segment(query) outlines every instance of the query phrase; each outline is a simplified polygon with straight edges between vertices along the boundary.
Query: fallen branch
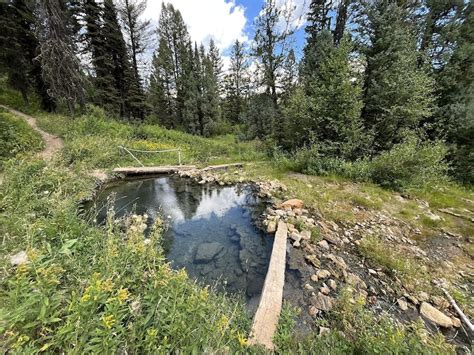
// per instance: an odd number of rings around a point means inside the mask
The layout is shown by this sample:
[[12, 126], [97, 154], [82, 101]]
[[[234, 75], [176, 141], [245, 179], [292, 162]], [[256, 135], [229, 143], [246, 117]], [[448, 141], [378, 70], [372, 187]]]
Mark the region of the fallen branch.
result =
[[444, 213], [447, 214], [460, 218], [467, 220], [473, 223], [474, 223], [474, 218], [451, 211], [453, 210], [447, 209], [439, 209], [439, 211]]
[[446, 289], [440, 286], [440, 287], [450, 302], [452, 306], [455, 310], [461, 319], [466, 325], [469, 329], [472, 335], [473, 333], [474, 335], [474, 327], [473, 325], [468, 318], [459, 307], [455, 301], [451, 296]]

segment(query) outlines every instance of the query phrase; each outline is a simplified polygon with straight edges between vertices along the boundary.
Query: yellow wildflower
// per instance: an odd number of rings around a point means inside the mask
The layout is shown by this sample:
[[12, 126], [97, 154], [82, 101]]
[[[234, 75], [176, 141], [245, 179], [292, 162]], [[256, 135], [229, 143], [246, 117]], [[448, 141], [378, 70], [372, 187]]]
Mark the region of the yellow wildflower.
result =
[[17, 271], [17, 275], [18, 273], [21, 277], [22, 276], [28, 272], [29, 268], [28, 264], [22, 264], [18, 266]]
[[109, 279], [108, 279], [104, 281], [103, 281], [100, 287], [103, 291], [110, 292], [112, 291], [114, 287], [114, 283]]
[[111, 329], [112, 327], [116, 322], [116, 321], [113, 315], [109, 315], [105, 316], [105, 314], [102, 318], [103, 325], [108, 329]]
[[129, 293], [127, 289], [120, 288], [117, 293], [117, 299], [118, 299], [120, 304], [124, 303], [128, 298], [129, 297]]
[[147, 332], [148, 336], [152, 337], [152, 338], [157, 336], [158, 330], [154, 328], [149, 328], [148, 330], [147, 328]]
[[247, 346], [248, 344], [248, 340], [239, 332], [238, 331], [237, 338], [237, 339], [240, 345], [243, 346]]
[[223, 333], [224, 333], [225, 329], [228, 327], [229, 321], [228, 317], [226, 315], [222, 315], [218, 321], [217, 322], [217, 326], [220, 332]]
[[83, 303], [84, 303], [90, 300], [90, 294], [87, 292], [85, 292], [81, 298], [80, 302]]

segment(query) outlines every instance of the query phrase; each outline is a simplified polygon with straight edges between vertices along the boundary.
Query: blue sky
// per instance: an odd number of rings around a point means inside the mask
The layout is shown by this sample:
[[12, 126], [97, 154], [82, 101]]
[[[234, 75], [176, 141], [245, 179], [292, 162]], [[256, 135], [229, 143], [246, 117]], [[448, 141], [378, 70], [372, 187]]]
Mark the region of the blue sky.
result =
[[[166, 2], [172, 3], [182, 14], [193, 40], [207, 44], [212, 37], [215, 41], [224, 57], [224, 62], [228, 62], [228, 58], [232, 44], [238, 39], [245, 43], [250, 44], [254, 34], [254, 20], [261, 10], [264, 0], [167, 0]], [[294, 14], [294, 25], [298, 28], [294, 37], [296, 48], [300, 51], [304, 43], [304, 30], [303, 32], [304, 17], [310, 0], [276, 0], [281, 7], [290, 4], [296, 7]], [[148, 0], [147, 10], [144, 17], [151, 19], [156, 27], [159, 17], [162, 0]]]

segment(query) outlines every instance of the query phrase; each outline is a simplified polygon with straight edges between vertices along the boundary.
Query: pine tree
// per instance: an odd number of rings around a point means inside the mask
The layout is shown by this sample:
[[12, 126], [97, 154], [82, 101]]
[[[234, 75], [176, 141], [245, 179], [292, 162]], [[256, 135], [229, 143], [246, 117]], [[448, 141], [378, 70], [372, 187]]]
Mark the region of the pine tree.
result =
[[250, 80], [248, 71], [249, 65], [248, 60], [244, 52], [244, 48], [242, 43], [236, 40], [232, 48], [230, 59], [230, 65], [229, 72], [225, 78], [226, 88], [226, 116], [231, 122], [236, 123], [240, 121], [240, 117], [246, 106], [246, 102], [249, 94], [249, 82]]
[[311, 44], [311, 43], [320, 32], [324, 30], [329, 30], [331, 25], [331, 18], [329, 12], [332, 6], [332, 0], [311, 0], [307, 17], [308, 24], [305, 29], [305, 31], [307, 34], [307, 43]]
[[202, 88], [202, 113], [205, 118], [204, 120], [205, 124], [203, 127], [202, 134], [209, 137], [213, 132], [213, 129], [216, 123], [221, 120], [221, 112], [219, 92], [219, 73], [214, 70], [221, 70], [216, 64], [216, 58], [214, 53], [210, 49], [208, 54], [206, 55], [204, 51], [204, 46], [201, 47], [202, 69], [202, 74], [201, 78]]
[[80, 67], [79, 61], [75, 53], [71, 34], [68, 27], [68, 18], [67, 9], [62, 1], [56, 0], [45, 0], [38, 4], [38, 12], [41, 19], [38, 24], [38, 28], [40, 44], [40, 52], [39, 59], [41, 63], [42, 73], [43, 77], [49, 88], [49, 93], [56, 99], [64, 100], [67, 104], [70, 114], [74, 116], [76, 103], [84, 106], [85, 100], [84, 79]]
[[361, 88], [357, 81], [353, 82], [354, 75], [350, 67], [350, 56], [352, 48], [352, 44], [347, 36], [342, 39], [338, 47], [331, 46], [333, 38], [329, 31], [323, 31], [316, 39], [316, 46], [319, 42], [323, 48], [331, 48], [321, 61], [318, 69], [310, 83], [310, 94], [308, 98], [311, 102], [310, 111], [313, 118], [311, 137], [315, 138], [321, 152], [327, 155], [348, 159], [354, 159], [358, 157], [363, 146], [364, 136], [362, 131], [361, 112], [362, 107]]
[[385, 0], [378, 0], [365, 7], [366, 18], [360, 28], [369, 34], [369, 44], [365, 51], [367, 61], [363, 116], [367, 128], [374, 133], [374, 144], [373, 148], [377, 151], [390, 149], [392, 145], [401, 141], [408, 130], [416, 129], [420, 122], [431, 114], [431, 109], [433, 102], [433, 83], [425, 71], [418, 67], [417, 60], [418, 56], [415, 32], [409, 19], [409, 9]]
[[35, 59], [38, 54], [38, 42], [34, 32], [35, 24], [35, 20], [33, 14], [34, 2], [25, 0], [15, 0], [6, 2], [0, 2], [0, 71], [6, 74], [10, 86], [20, 92], [26, 104], [28, 104], [28, 95], [32, 86], [41, 99], [42, 108], [48, 111], [53, 111], [56, 106], [54, 101], [47, 92], [47, 87], [42, 78], [40, 62]]
[[281, 68], [288, 53], [288, 49], [287, 42], [293, 32], [288, 22], [285, 26], [278, 26], [282, 18], [289, 21], [292, 9], [284, 9], [278, 6], [275, 0], [267, 0], [255, 22], [256, 31], [254, 40], [255, 46], [253, 50], [253, 54], [261, 68], [263, 78], [261, 84], [265, 89], [265, 93], [270, 96], [276, 108], [278, 102], [277, 87], [279, 86]]
[[[159, 40], [159, 45], [155, 54], [155, 59], [152, 64], [152, 69], [154, 80], [150, 82], [150, 88], [149, 90], [151, 101], [157, 103], [161, 101], [166, 102], [166, 108], [160, 107], [153, 107], [152, 110], [157, 113], [165, 111], [170, 113], [169, 119], [160, 118], [161, 121], [168, 121], [169, 127], [174, 127], [183, 126], [184, 114], [184, 108], [186, 97], [185, 89], [188, 86], [186, 69], [189, 65], [190, 57], [189, 53], [190, 39], [186, 26], [179, 11], [174, 9], [172, 5], [163, 3], [157, 31]], [[159, 93], [161, 90], [165, 95], [165, 101], [153, 97], [153, 93]], [[163, 89], [154, 88], [153, 84], [162, 82]]]
[[110, 56], [107, 50], [107, 38], [104, 31], [103, 7], [94, 0], [86, 0], [83, 5], [85, 28], [85, 34], [86, 50], [91, 56], [91, 62], [94, 73], [92, 79], [94, 90], [91, 98], [94, 103], [113, 113], [118, 113], [120, 105], [119, 93], [115, 85], [113, 74], [113, 64]]
[[182, 77], [183, 82], [184, 80], [183, 93], [183, 125], [186, 131], [193, 134], [203, 135], [205, 122], [203, 122], [203, 115], [201, 107], [201, 98], [202, 94], [201, 81], [202, 70], [200, 54], [196, 43], [194, 50], [192, 49], [190, 43], [188, 46], [188, 59], [184, 63]]
[[281, 85], [283, 94], [286, 96], [287, 94], [289, 95], [297, 83], [298, 73], [298, 65], [296, 61], [296, 57], [293, 49], [290, 49], [287, 56], [284, 61], [282, 69], [283, 73], [282, 74], [282, 81]]
[[342, 39], [344, 35], [347, 20], [348, 16], [348, 12], [351, 1], [352, 0], [341, 0], [337, 11], [336, 24], [333, 32], [334, 38], [334, 42], [337, 46]]
[[440, 90], [438, 127], [438, 131], [441, 137], [445, 137], [451, 145], [451, 154], [454, 161], [455, 172], [460, 179], [468, 183], [474, 183], [474, 87], [474, 8], [471, 2], [465, 7], [462, 18], [462, 23], [457, 40], [457, 44], [451, 59], [439, 75]]
[[213, 72], [217, 80], [218, 91], [219, 95], [223, 93], [223, 81], [222, 83], [223, 77], [222, 79], [223, 71], [223, 63], [219, 50], [216, 46], [214, 41], [211, 37], [209, 44], [209, 51], [208, 56], [210, 61], [211, 61]]

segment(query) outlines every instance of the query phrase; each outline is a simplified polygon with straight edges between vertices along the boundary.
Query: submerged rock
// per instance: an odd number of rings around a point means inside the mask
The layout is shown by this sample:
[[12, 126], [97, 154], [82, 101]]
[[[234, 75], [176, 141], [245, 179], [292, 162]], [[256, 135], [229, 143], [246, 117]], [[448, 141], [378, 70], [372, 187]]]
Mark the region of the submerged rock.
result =
[[218, 256], [218, 254], [222, 252], [224, 248], [225, 247], [221, 244], [217, 242], [211, 242], [209, 243], [203, 243], [199, 245], [196, 251], [195, 258], [195, 262], [198, 263], [208, 263]]

